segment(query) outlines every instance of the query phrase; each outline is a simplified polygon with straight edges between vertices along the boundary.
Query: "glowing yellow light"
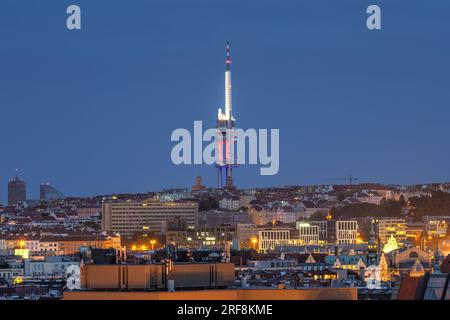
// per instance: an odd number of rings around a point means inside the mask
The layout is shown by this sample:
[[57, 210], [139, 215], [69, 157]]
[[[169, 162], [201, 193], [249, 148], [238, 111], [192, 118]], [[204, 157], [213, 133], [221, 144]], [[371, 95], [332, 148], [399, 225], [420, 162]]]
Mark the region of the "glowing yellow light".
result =
[[21, 277], [16, 277], [15, 279], [14, 277], [13, 284], [18, 284], [23, 283], [23, 278]]
[[384, 246], [383, 251], [384, 253], [388, 253], [390, 252], [398, 249], [398, 244], [396, 240], [392, 234], [391, 236], [388, 240], [387, 244]]
[[29, 249], [15, 249], [14, 251], [14, 255], [17, 256], [19, 256], [23, 258], [24, 259], [28, 259], [29, 257]]
[[254, 245], [255, 244], [257, 243], [257, 239], [256, 238], [252, 238], [251, 241]]
[[147, 247], [144, 245], [142, 245], [141, 248], [141, 250], [145, 250], [143, 251], [147, 250]]
[[135, 245], [134, 246], [133, 244], [132, 249], [134, 252], [137, 248], [137, 246]]

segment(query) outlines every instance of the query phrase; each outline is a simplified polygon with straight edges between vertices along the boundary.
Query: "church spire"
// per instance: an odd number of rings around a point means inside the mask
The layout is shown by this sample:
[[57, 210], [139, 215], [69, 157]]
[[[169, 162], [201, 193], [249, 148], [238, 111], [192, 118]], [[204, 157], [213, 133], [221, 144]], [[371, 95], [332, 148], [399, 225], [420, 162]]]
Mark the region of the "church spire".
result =
[[373, 219], [371, 219], [370, 224], [370, 229], [368, 243], [368, 259], [369, 265], [376, 265], [377, 261], [378, 253], [378, 247], [375, 235], [374, 228], [374, 223]]

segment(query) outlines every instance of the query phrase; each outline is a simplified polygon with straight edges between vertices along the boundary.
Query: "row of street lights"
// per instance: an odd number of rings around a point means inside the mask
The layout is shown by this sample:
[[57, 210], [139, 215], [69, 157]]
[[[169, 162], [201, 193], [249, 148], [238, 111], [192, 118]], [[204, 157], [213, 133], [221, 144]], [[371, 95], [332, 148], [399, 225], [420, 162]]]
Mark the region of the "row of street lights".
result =
[[[136, 245], [132, 245], [131, 248], [132, 252], [133, 251], [139, 250], [144, 251], [148, 250], [148, 247], [146, 245], [142, 245], [139, 247]], [[155, 245], [158, 242], [154, 239], [150, 240], [150, 247], [153, 252]]]

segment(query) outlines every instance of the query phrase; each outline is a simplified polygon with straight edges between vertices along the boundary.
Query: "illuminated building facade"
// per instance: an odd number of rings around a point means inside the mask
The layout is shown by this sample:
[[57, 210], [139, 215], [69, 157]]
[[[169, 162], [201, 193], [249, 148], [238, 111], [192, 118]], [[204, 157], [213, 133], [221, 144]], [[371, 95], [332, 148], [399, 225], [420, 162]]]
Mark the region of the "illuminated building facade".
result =
[[299, 239], [301, 244], [309, 245], [314, 244], [319, 244], [319, 226], [308, 224], [310, 223], [301, 222], [297, 222], [296, 226], [299, 234], [298, 239]]
[[399, 247], [397, 242], [393, 234], [391, 234], [391, 235], [387, 242], [384, 246], [383, 249], [383, 253], [388, 253], [397, 250]]
[[426, 232], [428, 236], [436, 237], [440, 237], [442, 238], [446, 236], [447, 235], [448, 225], [447, 221], [443, 220], [444, 219], [439, 219], [439, 217], [427, 217], [425, 224]]
[[310, 224], [312, 226], [318, 226], [319, 243], [334, 244], [356, 244], [358, 224], [356, 220], [333, 220], [329, 219], [322, 221], [311, 221]]
[[221, 225], [223, 226], [211, 227], [204, 227], [193, 230], [194, 229], [176, 230], [166, 230], [166, 244], [170, 244], [181, 247], [197, 248], [207, 246], [213, 246], [211, 247], [219, 246], [221, 247], [225, 245], [227, 241], [232, 241], [235, 236], [235, 226], [227, 225]]
[[381, 245], [385, 245], [392, 236], [393, 236], [399, 244], [403, 244], [407, 238], [406, 227], [406, 223], [405, 219], [401, 218], [388, 218], [384, 219], [378, 219], [378, 234], [379, 240]]
[[34, 253], [48, 255], [70, 255], [80, 252], [80, 247], [84, 246], [87, 247], [110, 249], [108, 248], [120, 249], [121, 245], [121, 239], [119, 235], [97, 235], [87, 234], [85, 235], [50, 236], [25, 236], [19, 237], [13, 236], [9, 236], [4, 239], [0, 240], [1, 245], [0, 249], [13, 250], [19, 256], [29, 255]]
[[255, 225], [256, 224], [248, 223], [240, 223], [236, 224], [236, 237], [240, 244], [241, 248], [253, 248], [254, 246], [252, 242], [252, 239], [257, 241], [259, 233], [259, 231], [263, 229], [262, 228]]
[[260, 252], [265, 252], [276, 249], [274, 248], [281, 245], [288, 245], [290, 242], [290, 229], [266, 229], [258, 232], [258, 247]]
[[311, 221], [310, 224], [319, 227], [319, 241], [325, 243], [329, 243], [333, 244], [336, 243], [336, 222], [335, 220], [327, 219], [329, 220], [319, 221]]
[[102, 230], [118, 233], [122, 236], [131, 236], [142, 231], [143, 229], [156, 234], [165, 234], [167, 222], [175, 218], [181, 218], [185, 220], [188, 228], [193, 228], [197, 226], [198, 210], [198, 204], [194, 202], [184, 201], [163, 201], [153, 198], [144, 201], [134, 202], [135, 201], [123, 202], [105, 202], [102, 206]]
[[337, 222], [336, 220], [336, 244], [356, 244], [358, 226], [357, 221], [350, 220], [346, 221], [342, 220], [338, 220]]

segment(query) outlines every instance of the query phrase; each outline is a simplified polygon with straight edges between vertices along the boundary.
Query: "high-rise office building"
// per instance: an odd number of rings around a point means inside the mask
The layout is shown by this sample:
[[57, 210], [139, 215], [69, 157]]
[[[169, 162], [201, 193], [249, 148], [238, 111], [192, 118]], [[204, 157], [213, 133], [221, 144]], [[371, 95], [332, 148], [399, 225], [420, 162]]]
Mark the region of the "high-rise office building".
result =
[[61, 199], [64, 199], [65, 197], [61, 192], [54, 187], [50, 185], [51, 184], [47, 182], [45, 183], [41, 183], [40, 188], [40, 200], [43, 201], [49, 201]]
[[21, 203], [26, 201], [26, 182], [17, 176], [13, 178], [8, 182], [8, 205], [11, 206], [16, 204]]

